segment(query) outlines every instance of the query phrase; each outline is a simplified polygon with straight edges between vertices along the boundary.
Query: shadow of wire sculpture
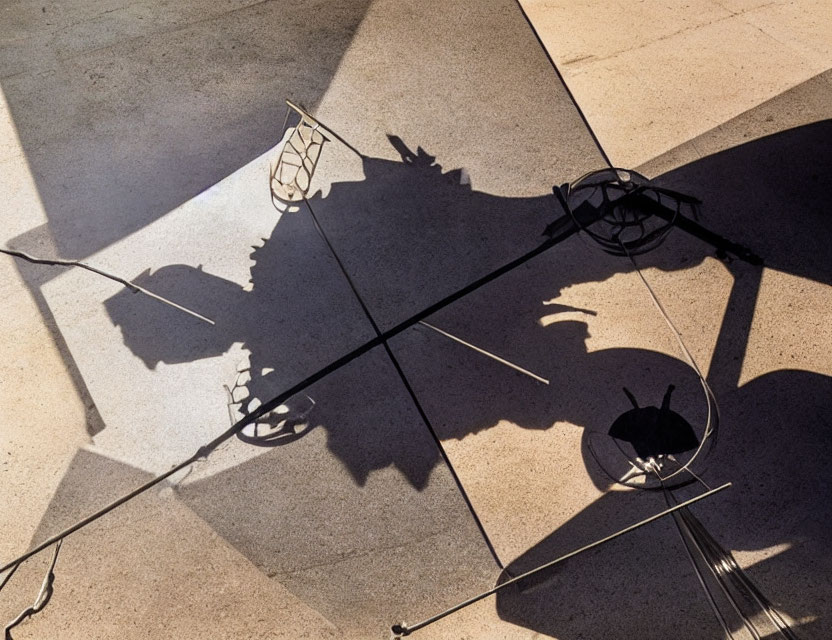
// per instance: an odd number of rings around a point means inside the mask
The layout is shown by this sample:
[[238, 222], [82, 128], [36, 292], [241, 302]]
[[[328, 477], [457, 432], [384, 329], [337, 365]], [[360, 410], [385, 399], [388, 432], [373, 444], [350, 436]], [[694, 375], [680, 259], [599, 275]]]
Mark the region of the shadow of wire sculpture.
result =
[[[490, 285], [488, 295], [472, 296], [470, 310], [454, 309], [478, 328], [477, 341], [491, 343], [508, 329], [522, 361], [550, 376], [550, 387], [542, 387], [509, 372], [486, 376], [479, 356], [440, 341], [418, 328], [400, 335], [393, 344], [429, 413], [442, 418], [438, 426], [441, 438], [462, 438], [506, 419], [525, 428], [548, 429], [559, 420], [585, 426], [585, 436], [605, 432], [626, 407], [620, 388], [623, 383], [639, 398], [661, 397], [670, 382], [677, 388], [679, 413], [693, 424], [702, 424], [705, 418], [695, 375], [678, 359], [634, 349], [586, 350], [587, 323], [574, 320], [575, 310], [563, 309], [564, 319], [544, 327], [516, 323], [518, 310], [535, 309], [572, 283], [604, 280], [617, 271], [630, 269], [623, 260], [595, 260], [581, 244], [570, 239], [519, 278], [507, 277]], [[364, 181], [334, 184], [327, 198], [311, 197], [316, 213], [327, 221], [345, 263], [360, 287], [389, 291], [393, 301], [370, 294], [370, 304], [391, 322], [399, 307], [418, 308], [430, 301], [428, 285], [451, 264], [467, 279], [486, 252], [499, 251], [507, 235], [499, 228], [489, 236], [489, 225], [507, 216], [522, 233], [536, 228], [558, 208], [553, 197], [501, 198], [476, 192], [460, 182], [460, 172], [444, 173], [429, 154], [400, 149], [404, 162], [364, 158]], [[304, 347], [293, 339], [306, 328], [303, 323], [293, 328], [289, 315], [281, 333], [262, 326], [262, 318], [281, 312], [282, 306], [257, 300], [266, 292], [298, 290], [311, 274], [321, 273], [319, 255], [310, 250], [312, 229], [301, 216], [285, 215], [262, 247], [255, 249], [251, 291], [180, 264], [190, 282], [177, 284], [162, 270], [147, 276], [161, 294], [166, 279], [174, 291], [193, 290], [203, 299], [234, 301], [212, 317], [229, 320], [213, 335], [175, 356], [154, 345], [149, 335], [138, 337], [126, 307], [127, 296], [108, 302], [108, 312], [124, 332], [126, 344], [148, 363], [194, 360], [240, 340], [251, 355], [252, 378], [244, 384], [252, 399], [273, 395], [283, 368], [304, 355]], [[731, 459], [731, 467], [740, 478], [753, 478], [763, 463], [770, 474], [778, 468], [771, 456], [793, 447], [786, 431], [775, 454], [756, 430], [760, 422], [741, 414], [752, 406], [766, 424], [795, 420], [818, 427], [831, 398], [828, 377], [802, 372], [778, 372], [744, 385], [738, 395], [739, 366], [760, 279], [760, 269], [734, 262], [728, 265], [736, 279], [709, 376], [734, 427], [716, 460]], [[354, 445], [361, 431], [340, 429], [338, 413], [319, 403], [311, 415], [328, 431], [327, 446], [362, 485], [371, 471], [394, 465], [417, 487], [423, 487], [439, 455], [410, 456], [406, 442], [367, 441], [359, 451]], [[752, 490], [747, 479], [743, 498], [751, 497], [740, 510], [703, 517], [731, 549], [757, 549], [802, 535], [820, 544], [825, 533], [767, 523], [770, 490]], [[515, 574], [590, 538], [600, 523], [635, 504], [627, 494], [606, 495], [508, 567]], [[832, 279], [821, 267], [825, 250], [816, 244], [827, 221], [810, 217], [806, 222], [818, 251], [807, 261], [759, 239], [760, 220], [749, 220], [751, 208], [733, 209], [739, 222], [720, 230], [740, 241], [774, 251], [762, 251], [773, 266], [830, 283]], [[633, 553], [616, 556], [622, 570], [595, 587], [610, 606], [592, 612], [602, 629], [606, 623], [636, 633], [644, 621], [627, 607], [633, 577], [647, 568]], [[579, 633], [586, 623], [553, 615], [550, 603], [558, 599], [544, 583], [539, 596], [518, 600], [508, 593], [497, 598], [501, 617], [547, 634]], [[709, 247], [688, 241], [681, 250], [663, 248], [642, 258], [640, 266], [682, 270], [710, 253]], [[247, 522], [228, 523], [220, 511], [240, 498], [211, 483], [212, 506], [199, 509], [203, 516], [225, 535]], [[758, 144], [801, 144], [818, 154], [817, 140], [829, 139], [827, 123]], [[431, 225], [442, 230], [448, 255], [426, 255], [409, 230], [422, 230]], [[678, 562], [678, 552], [667, 549], [668, 529], [657, 528], [638, 543], [653, 549], [656, 561]], [[816, 469], [829, 443], [810, 440], [802, 450], [809, 469]], [[805, 553], [791, 551], [766, 561], [782, 573], [789, 563], [780, 557], [789, 554], [811, 574]], [[760, 159], [757, 150], [740, 151], [715, 159], [724, 175], [730, 175], [731, 155]], [[587, 456], [587, 469], [600, 487], [608, 487], [610, 482]], [[818, 507], [804, 495], [789, 506], [789, 513]], [[790, 613], [801, 611], [800, 601], [787, 594], [781, 608]], [[362, 240], [369, 235], [377, 239], [378, 251], [370, 257]], [[379, 254], [390, 267], [375, 284]], [[471, 237], [481, 237], [480, 252], [468, 253]], [[477, 312], [493, 298], [501, 301], [485, 315]], [[682, 598], [701, 599], [694, 588], [680, 590]], [[569, 367], [551, 371], [552, 354]], [[782, 594], [783, 590], [763, 581], [764, 591]], [[247, 463], [228, 473], [244, 476]], [[574, 394], [577, 379], [587, 394]], [[562, 605], [577, 602], [558, 593]], [[615, 620], [603, 617], [606, 610], [616, 611]], [[343, 211], [360, 211], [363, 216], [346, 216]], [[799, 392], [784, 398], [784, 388]], [[439, 314], [450, 322], [450, 310]], [[794, 398], [804, 398], [799, 410]]]
[[[705, 556], [696, 561], [732, 638], [828, 637], [832, 623], [824, 605], [832, 595], [832, 586], [823, 578], [832, 568], [832, 536], [824, 524], [832, 517], [829, 495], [832, 479], [827, 462], [832, 452], [832, 378], [813, 372], [781, 369], [741, 382], [742, 368], [763, 271], [734, 261], [728, 264], [735, 280], [707, 378], [719, 400], [724, 428], [708, 463], [709, 475], [733, 480], [735, 498], [726, 509], [713, 509], [680, 515], [685, 531], [696, 531]], [[824, 121], [756, 140], [702, 159], [661, 176], [658, 182], [671, 188], [702, 184], [708, 223], [735, 240], [755, 246], [771, 269], [832, 284], [832, 254], [825, 240], [832, 231], [832, 222], [826, 210], [829, 195], [826, 186], [832, 178], [832, 122]], [[631, 545], [616, 545], [511, 592], [498, 595], [497, 606], [502, 619], [557, 637], [580, 637], [588, 628], [615, 629], [620, 637], [643, 635], [649, 619], [649, 638], [678, 636], [679, 616], [698, 609], [707, 620], [708, 601], [699, 593], [695, 571], [679, 562], [678, 536], [667, 523], [634, 535]], [[585, 540], [623, 510], [638, 508], [637, 493], [608, 492], [507, 566], [507, 575], [515, 575], [571, 548], [577, 540]], [[586, 465], [600, 490], [609, 489], [613, 480], [596, 466], [589, 448], [598, 438], [588, 429], [583, 437]], [[746, 551], [779, 549], [741, 572], [729, 550]], [[774, 596], [776, 606], [793, 630], [781, 626], [762, 593]], [[713, 616], [713, 627], [692, 632], [704, 638], [725, 633]], [[661, 263], [661, 252], [644, 256], [639, 266]], [[733, 607], [726, 592], [755, 628], [753, 632]], [[665, 573], [652, 567], [677, 567], [670, 584]], [[695, 552], [691, 535], [683, 533], [684, 546]], [[707, 564], [719, 569], [714, 576]]]

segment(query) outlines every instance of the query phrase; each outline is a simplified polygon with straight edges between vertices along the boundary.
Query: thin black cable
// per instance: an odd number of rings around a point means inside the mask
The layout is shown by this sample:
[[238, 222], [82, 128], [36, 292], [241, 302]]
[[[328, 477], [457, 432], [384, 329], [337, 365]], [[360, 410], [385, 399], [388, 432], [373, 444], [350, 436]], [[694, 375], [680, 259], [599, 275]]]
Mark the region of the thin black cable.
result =
[[379, 327], [352, 279], [322, 227], [307, 198], [304, 195], [304, 201], [317, 232], [327, 246], [378, 338], [382, 340], [382, 344], [388, 356], [422, 420], [430, 433], [438, 450], [448, 469], [490, 552], [496, 563], [501, 570], [505, 568], [476, 511], [442, 443], [441, 439], [432, 424], [387, 340], [383, 338]]

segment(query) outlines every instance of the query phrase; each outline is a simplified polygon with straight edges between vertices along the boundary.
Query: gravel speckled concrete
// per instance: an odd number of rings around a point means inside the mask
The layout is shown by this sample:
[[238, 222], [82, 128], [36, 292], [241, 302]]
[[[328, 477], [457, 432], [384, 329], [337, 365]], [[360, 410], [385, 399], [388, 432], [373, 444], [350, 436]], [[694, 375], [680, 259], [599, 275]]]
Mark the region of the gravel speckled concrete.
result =
[[[261, 2], [92, 4], [81, 0], [56, 4], [23, 3], [5, 8], [0, 26], [0, 177], [9, 213], [1, 239], [38, 254], [83, 257], [216, 319], [211, 327], [84, 272], [3, 262], [0, 464], [0, 558], [9, 558], [190, 454], [254, 400], [263, 401], [374, 335], [305, 212], [277, 215], [265, 187], [287, 98], [299, 100], [361, 152], [361, 158], [336, 140], [326, 144], [309, 200], [380, 326], [388, 327], [539, 243], [544, 225], [562, 213], [550, 188], [603, 165], [602, 156], [517, 3], [507, 0], [406, 3], [384, 0], [328, 4]], [[430, 318], [431, 323], [548, 378], [545, 386], [420, 326], [406, 330], [390, 342], [496, 553], [496, 562], [440, 450], [382, 347], [366, 353], [287, 402], [299, 432], [278, 446], [258, 447], [233, 438], [197, 465], [67, 539], [58, 562], [55, 597], [47, 609], [15, 631], [15, 637], [106, 638], [385, 638], [392, 622], [415, 622], [531, 567], [664, 508], [662, 495], [621, 489], [597, 465], [588, 444], [629, 406], [624, 385], [645, 405], [658, 404], [669, 382], [676, 385], [672, 407], [699, 427], [707, 415], [699, 384], [632, 266], [574, 237]], [[677, 231], [638, 263], [714, 388], [722, 410], [720, 441], [704, 476], [711, 485], [733, 480], [735, 487], [693, 510], [793, 623], [800, 638], [830, 637], [829, 432], [832, 333], [823, 321], [832, 302], [828, 220], [832, 87], [824, 3], [717, 0], [669, 13], [662, 4], [523, 3], [610, 158], [704, 200], [702, 223], [762, 254], [765, 268], [720, 259], [709, 246]], [[416, 638], [714, 637], [720, 631], [685, 557], [673, 523], [667, 519], [442, 621]], [[48, 558], [43, 553], [23, 567], [1, 596], [0, 620], [9, 619], [33, 598]]]

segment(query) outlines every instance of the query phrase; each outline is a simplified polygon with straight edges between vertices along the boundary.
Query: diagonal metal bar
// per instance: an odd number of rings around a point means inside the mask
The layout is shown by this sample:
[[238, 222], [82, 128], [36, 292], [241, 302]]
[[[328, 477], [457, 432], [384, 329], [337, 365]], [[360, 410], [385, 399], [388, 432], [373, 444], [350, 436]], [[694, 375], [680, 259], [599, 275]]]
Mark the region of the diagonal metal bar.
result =
[[600, 539], [565, 554], [551, 561], [510, 579], [485, 592], [481, 593], [421, 622], [412, 625], [400, 624], [393, 627], [393, 633], [399, 636], [406, 636], [474, 603], [496, 593], [510, 585], [514, 584], [535, 574], [550, 568], [568, 559], [590, 550], [666, 516], [676, 512], [732, 486], [730, 482], [676, 505]]
[[530, 377], [541, 383], [548, 385], [550, 381], [497, 355], [470, 343], [450, 333], [424, 321], [420, 321], [419, 324], [462, 345], [467, 347], [512, 369]]

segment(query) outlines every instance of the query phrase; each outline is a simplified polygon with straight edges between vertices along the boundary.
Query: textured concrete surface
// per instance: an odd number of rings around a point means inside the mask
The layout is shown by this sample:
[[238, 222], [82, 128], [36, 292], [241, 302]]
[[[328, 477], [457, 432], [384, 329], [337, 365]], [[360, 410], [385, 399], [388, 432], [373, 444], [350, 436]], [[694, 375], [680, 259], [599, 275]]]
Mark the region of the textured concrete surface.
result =
[[[63, 546], [59, 558], [59, 576], [47, 616], [37, 617], [14, 632], [15, 639], [43, 637], [138, 638], [170, 636], [197, 638], [334, 638], [339, 636], [334, 626], [276, 582], [270, 580], [178, 500], [170, 488], [150, 491], [106, 519], [88, 527]], [[101, 456], [80, 450], [53, 496], [53, 505], [33, 540], [42, 540], [49, 531], [67, 525], [86, 515], [105, 497], [112, 499], [148, 479], [149, 475]], [[31, 586], [41, 581], [44, 569], [43, 561], [28, 569], [28, 579], [16, 576], [4, 594], [3, 609], [6, 619], [32, 602]]]
[[644, 163], [828, 69], [832, 63], [832, 16], [824, 0], [740, 0], [708, 0], [683, 6], [650, 0], [638, 3], [597, 1], [519, 0], [615, 166], [631, 167]]
[[[60, 334], [53, 322], [43, 317], [36, 299], [29, 290], [14, 262], [5, 259], [0, 262], [3, 304], [0, 308], [3, 329], [1, 386], [2, 426], [0, 438], [2, 444], [3, 496], [0, 524], [4, 533], [2, 546], [4, 555], [26, 548], [34, 531], [77, 448], [88, 442], [85, 398], [79, 394], [62, 355]], [[0, 174], [6, 203], [2, 239], [6, 241], [45, 221], [45, 214], [6, 105], [2, 100], [0, 112], [2, 167]], [[58, 437], [44, 438], [40, 435], [43, 425], [60, 425]]]
[[[276, 215], [265, 187], [287, 96], [304, 103], [363, 154], [361, 158], [337, 142], [326, 145], [310, 201], [378, 323], [388, 327], [532, 246], [559, 209], [550, 188], [603, 165], [600, 153], [517, 5], [506, 0], [408, 5], [380, 0], [328, 6], [259, 2], [106, 5], [16, 5], [4, 9], [0, 46], [5, 242], [37, 253], [85, 258], [216, 319], [213, 328], [87, 273], [4, 263], [0, 459], [0, 558], [9, 558], [159, 472], [223, 429], [242, 404], [268, 398], [373, 334], [306, 215]], [[59, 559], [55, 596], [47, 609], [15, 631], [15, 637], [387, 637], [392, 622], [414, 622], [504, 579], [663, 508], [662, 496], [613, 486], [589, 453], [588, 442], [629, 406], [622, 385], [646, 404], [658, 404], [668, 383], [676, 384], [673, 407], [698, 426], [706, 419], [700, 388], [632, 265], [575, 237], [429, 319], [432, 323], [550, 379], [545, 386], [419, 326], [390, 342], [498, 557], [495, 562], [437, 446], [382, 349], [374, 349], [288, 403], [303, 408], [303, 435], [281, 446], [257, 447], [232, 439], [206, 460], [68, 539]], [[659, 4], [536, 3], [522, 3], [610, 157], [704, 200], [703, 223], [764, 255], [765, 269], [718, 259], [710, 247], [679, 232], [638, 262], [717, 393], [723, 414], [720, 444], [704, 476], [710, 484], [733, 480], [735, 488], [694, 510], [794, 625], [800, 638], [829, 637], [828, 460], [832, 335], [823, 320], [832, 301], [829, 270], [830, 90], [827, 17], [820, 3], [718, 2], [671, 12]], [[563, 565], [540, 582], [504, 591], [420, 633], [435, 638], [716, 637], [720, 631], [668, 520]], [[0, 619], [10, 619], [33, 599], [48, 559], [44, 553], [22, 567], [0, 598]], [[234, 389], [231, 417], [224, 385]]]

